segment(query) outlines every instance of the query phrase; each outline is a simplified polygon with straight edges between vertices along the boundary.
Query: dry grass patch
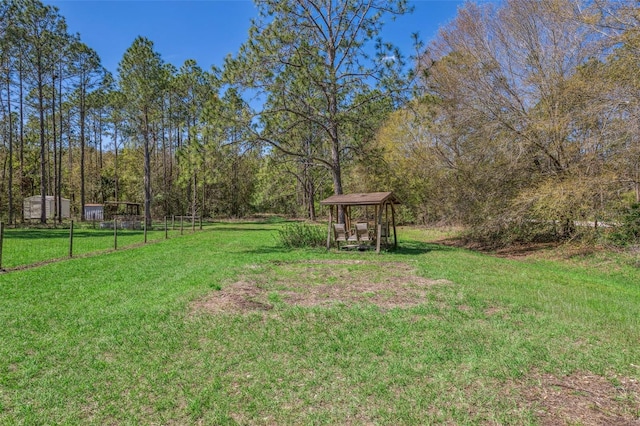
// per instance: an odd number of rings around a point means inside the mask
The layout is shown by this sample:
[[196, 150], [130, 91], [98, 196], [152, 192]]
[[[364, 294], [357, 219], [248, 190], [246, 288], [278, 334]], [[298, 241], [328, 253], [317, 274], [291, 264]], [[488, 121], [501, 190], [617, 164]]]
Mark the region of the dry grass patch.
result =
[[578, 372], [571, 375], [559, 377], [548, 374], [541, 374], [536, 377], [528, 379], [527, 384], [521, 384], [517, 386], [528, 407], [534, 410], [536, 416], [541, 424], [548, 426], [572, 425], [577, 424], [585, 426], [608, 425], [640, 425], [640, 384], [636, 379], [622, 378], [609, 380], [604, 377], [584, 372]]
[[211, 294], [204, 299], [196, 301], [193, 307], [197, 310], [205, 310], [214, 313], [237, 312], [245, 312], [261, 310], [268, 310], [272, 308], [272, 304], [258, 301], [264, 292], [252, 283], [240, 281], [233, 284]]
[[367, 304], [377, 306], [383, 309], [406, 308], [418, 305], [424, 302], [430, 287], [440, 284], [451, 284], [445, 280], [431, 280], [418, 276], [410, 265], [400, 262], [374, 262], [362, 260], [331, 260], [333, 261], [275, 262], [260, 270], [255, 269], [238, 281], [208, 295], [194, 304], [194, 308], [216, 313], [238, 313], [272, 309], [275, 303], [283, 302], [289, 305], [306, 307]]

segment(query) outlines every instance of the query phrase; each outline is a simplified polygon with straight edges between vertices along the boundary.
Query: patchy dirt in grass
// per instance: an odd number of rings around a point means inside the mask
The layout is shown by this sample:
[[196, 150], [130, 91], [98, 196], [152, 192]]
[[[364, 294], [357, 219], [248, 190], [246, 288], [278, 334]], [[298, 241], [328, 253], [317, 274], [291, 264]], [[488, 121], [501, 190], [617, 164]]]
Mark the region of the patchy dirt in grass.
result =
[[[426, 302], [436, 285], [453, 285], [447, 280], [431, 280], [418, 276], [410, 264], [399, 262], [378, 262], [363, 260], [323, 260], [302, 262], [273, 262], [267, 265], [252, 265], [241, 279], [209, 294], [192, 305], [194, 311], [216, 314], [241, 314], [264, 311], [287, 305], [308, 307], [363, 304], [379, 306], [381, 310], [412, 307]], [[508, 383], [504, 389], [505, 396], [516, 403], [521, 410], [530, 410], [539, 424], [547, 426], [581, 425], [585, 426], [616, 425], [640, 426], [640, 381], [631, 378], [603, 377], [587, 372], [579, 372], [564, 376], [535, 372], [521, 380]], [[485, 313], [488, 317], [502, 314], [502, 308], [495, 306], [485, 308]], [[461, 304], [458, 309], [465, 311], [471, 308]]]
[[516, 384], [515, 388], [524, 400], [523, 405], [532, 409], [541, 425], [548, 426], [573, 425], [594, 426], [607, 425], [640, 425], [640, 382], [634, 379], [626, 378], [617, 378], [610, 380], [604, 377], [585, 372], [578, 372], [571, 375], [561, 377], [545, 374], [527, 378], [527, 382]]
[[202, 309], [215, 313], [234, 312], [242, 312], [272, 309], [272, 305], [267, 302], [259, 300], [263, 298], [263, 291], [250, 282], [237, 282], [213, 293], [204, 299], [194, 302], [193, 308], [197, 310]]
[[214, 313], [239, 313], [272, 309], [276, 302], [305, 307], [365, 304], [375, 305], [383, 309], [404, 308], [415, 306], [424, 302], [431, 286], [441, 284], [451, 284], [445, 280], [431, 280], [419, 277], [411, 266], [400, 262], [377, 262], [338, 260], [337, 261], [275, 262], [263, 271], [255, 270], [244, 276], [242, 280], [226, 286], [195, 302], [193, 308], [197, 310], [204, 310]]

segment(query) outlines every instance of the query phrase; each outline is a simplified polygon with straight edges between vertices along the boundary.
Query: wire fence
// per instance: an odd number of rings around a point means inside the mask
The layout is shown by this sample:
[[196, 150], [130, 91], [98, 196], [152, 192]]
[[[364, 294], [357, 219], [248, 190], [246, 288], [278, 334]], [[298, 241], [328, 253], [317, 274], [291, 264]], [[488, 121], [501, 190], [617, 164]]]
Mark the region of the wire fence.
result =
[[0, 271], [8, 271], [36, 265], [60, 259], [76, 257], [126, 248], [176, 237], [185, 233], [203, 229], [202, 218], [187, 216], [174, 216], [153, 222], [151, 226], [146, 226], [145, 222], [119, 221], [86, 222], [78, 224], [73, 221], [61, 227], [53, 228], [8, 228], [0, 221]]

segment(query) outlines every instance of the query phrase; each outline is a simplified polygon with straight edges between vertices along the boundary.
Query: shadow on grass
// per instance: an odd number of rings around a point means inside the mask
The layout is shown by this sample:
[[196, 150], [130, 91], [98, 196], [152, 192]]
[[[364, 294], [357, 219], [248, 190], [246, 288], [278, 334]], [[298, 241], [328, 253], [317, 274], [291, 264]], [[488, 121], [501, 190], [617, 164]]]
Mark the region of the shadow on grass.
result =
[[[391, 248], [386, 251], [390, 254], [406, 256], [418, 256], [437, 251], [452, 251], [456, 249], [449, 247], [443, 245], [413, 241], [404, 241], [399, 244], [397, 249]], [[320, 254], [327, 254], [326, 248], [313, 248], [309, 247], [305, 248], [287, 248], [283, 246], [278, 245], [274, 246], [265, 246], [248, 250], [242, 251], [242, 253], [252, 255], [282, 253], [289, 253], [301, 250], [308, 250], [310, 254], [315, 250]], [[376, 247], [365, 250], [337, 250], [334, 246], [330, 249], [336, 253], [371, 253]]]
[[256, 255], [273, 254], [280, 253], [282, 254], [294, 252], [298, 249], [290, 249], [280, 246], [266, 246], [247, 250], [245, 250], [240, 253], [250, 255]]
[[215, 232], [218, 231], [230, 231], [235, 232], [252, 231], [273, 232], [274, 230], [275, 229], [263, 228], [244, 227], [240, 226], [215, 226], [217, 227], [210, 229]]
[[37, 229], [39, 230], [15, 230], [5, 231], [4, 236], [5, 239], [24, 239], [28, 240], [33, 239], [69, 239], [69, 229], [45, 230]]
[[397, 248], [390, 250], [390, 253], [401, 255], [412, 256], [416, 256], [428, 253], [434, 251], [453, 251], [453, 248], [442, 245], [431, 243], [420, 242], [416, 241], [403, 241], [399, 243]]
[[298, 222], [297, 220], [289, 219], [281, 217], [268, 217], [270, 218], [259, 219], [261, 218], [247, 219], [238, 219], [234, 220], [232, 219], [226, 220], [222, 219], [218, 221], [204, 222], [203, 223], [216, 226], [217, 225], [263, 225], [280, 224], [287, 223]]
[[[50, 240], [69, 239], [69, 229], [59, 229], [57, 230], [13, 230], [4, 233], [4, 238], [8, 240]], [[114, 230], [94, 230], [81, 229], [74, 230], [73, 239], [98, 238], [113, 238]], [[143, 230], [121, 230], [119, 229], [117, 233], [118, 237], [141, 236], [145, 235]], [[148, 230], [148, 233], [163, 231], [165, 230]]]

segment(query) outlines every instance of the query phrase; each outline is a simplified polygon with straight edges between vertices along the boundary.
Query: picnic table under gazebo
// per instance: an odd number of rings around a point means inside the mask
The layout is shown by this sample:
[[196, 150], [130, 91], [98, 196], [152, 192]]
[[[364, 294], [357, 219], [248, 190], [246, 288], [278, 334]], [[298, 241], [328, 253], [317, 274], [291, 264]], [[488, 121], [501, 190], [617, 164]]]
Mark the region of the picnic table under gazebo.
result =
[[[329, 206], [329, 217], [327, 241], [327, 249], [330, 249], [334, 217], [337, 217], [340, 207], [344, 212], [344, 224], [347, 231], [351, 229], [351, 221], [352, 223], [351, 210], [352, 207], [373, 207], [374, 211], [374, 239], [376, 246], [376, 252], [380, 252], [381, 242], [383, 237], [388, 238], [391, 228], [393, 232], [394, 247], [397, 247], [397, 237], [395, 219], [395, 205], [400, 204], [393, 192], [373, 192], [371, 193], [358, 193], [334, 195], [320, 202], [320, 204]], [[334, 206], [336, 206], [336, 215], [334, 216]], [[391, 223], [392, 228], [388, 227]]]

